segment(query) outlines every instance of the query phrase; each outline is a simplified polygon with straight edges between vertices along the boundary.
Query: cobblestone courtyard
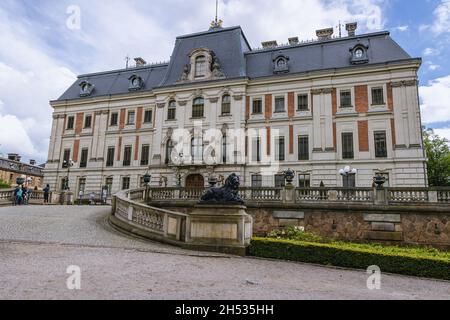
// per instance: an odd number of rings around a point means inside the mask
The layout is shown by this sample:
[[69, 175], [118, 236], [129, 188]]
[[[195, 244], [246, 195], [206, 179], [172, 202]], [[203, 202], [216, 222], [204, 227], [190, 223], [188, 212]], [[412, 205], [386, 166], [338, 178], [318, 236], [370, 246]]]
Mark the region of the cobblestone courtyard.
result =
[[[383, 274], [381, 290], [368, 290], [366, 286], [367, 274], [363, 271], [345, 270], [287, 262], [235, 257], [223, 255], [188, 251], [152, 242], [131, 238], [116, 231], [107, 223], [108, 207], [6, 207], [0, 208], [0, 299], [450, 299], [450, 283]], [[81, 290], [69, 291], [66, 286], [66, 268], [71, 265], [81, 266]]]

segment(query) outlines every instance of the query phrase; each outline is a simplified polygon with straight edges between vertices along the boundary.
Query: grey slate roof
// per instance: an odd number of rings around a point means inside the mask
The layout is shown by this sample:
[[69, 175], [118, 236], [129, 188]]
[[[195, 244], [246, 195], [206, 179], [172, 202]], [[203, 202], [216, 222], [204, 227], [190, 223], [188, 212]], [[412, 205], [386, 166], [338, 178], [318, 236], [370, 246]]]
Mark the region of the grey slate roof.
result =
[[412, 59], [390, 36], [388, 32], [382, 32], [307, 43], [261, 50], [252, 50], [241, 28], [236, 26], [178, 37], [169, 64], [153, 65], [79, 76], [76, 81], [57, 101], [80, 99], [80, 92], [79, 83], [85, 79], [95, 86], [94, 91], [88, 98], [129, 93], [129, 77], [135, 73], [144, 80], [144, 86], [141, 91], [150, 91], [156, 88], [176, 85], [183, 71], [183, 67], [189, 63], [189, 53], [195, 49], [205, 47], [213, 51], [218, 58], [226, 78], [231, 79], [245, 77], [250, 79], [274, 76], [273, 67], [273, 58], [280, 53], [289, 57], [289, 74], [321, 70], [355, 67], [350, 62], [350, 51], [358, 42], [368, 47], [369, 65]]

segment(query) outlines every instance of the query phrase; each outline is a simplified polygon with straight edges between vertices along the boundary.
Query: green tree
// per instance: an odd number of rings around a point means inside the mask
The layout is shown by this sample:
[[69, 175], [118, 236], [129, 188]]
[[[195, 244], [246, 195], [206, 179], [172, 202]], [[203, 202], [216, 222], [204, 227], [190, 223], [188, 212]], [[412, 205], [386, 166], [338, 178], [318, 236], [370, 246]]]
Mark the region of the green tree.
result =
[[433, 130], [424, 128], [423, 132], [425, 150], [428, 158], [428, 178], [430, 186], [450, 186], [450, 152], [449, 141], [435, 134]]
[[6, 182], [1, 179], [0, 180], [0, 189], [5, 189], [10, 188], [10, 185]]

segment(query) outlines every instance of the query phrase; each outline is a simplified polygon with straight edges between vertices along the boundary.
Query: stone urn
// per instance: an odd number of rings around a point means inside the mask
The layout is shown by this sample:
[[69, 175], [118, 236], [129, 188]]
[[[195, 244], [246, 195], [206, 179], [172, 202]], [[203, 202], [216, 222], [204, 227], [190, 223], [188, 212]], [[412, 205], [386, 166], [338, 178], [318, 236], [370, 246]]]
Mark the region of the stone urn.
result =
[[287, 170], [283, 172], [283, 173], [285, 177], [286, 182], [286, 186], [291, 187], [293, 186], [293, 183], [292, 183], [295, 177], [295, 171], [290, 169]]
[[377, 176], [373, 178], [373, 180], [376, 186], [377, 190], [382, 190], [383, 188], [384, 183], [386, 182], [386, 178], [382, 176], [379, 173]]

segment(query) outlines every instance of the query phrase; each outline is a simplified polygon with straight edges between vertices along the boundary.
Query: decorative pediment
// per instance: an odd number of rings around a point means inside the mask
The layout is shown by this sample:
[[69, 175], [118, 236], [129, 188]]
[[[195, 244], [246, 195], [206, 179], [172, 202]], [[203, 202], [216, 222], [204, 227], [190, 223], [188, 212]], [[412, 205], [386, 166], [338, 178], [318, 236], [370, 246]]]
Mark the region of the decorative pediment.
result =
[[178, 81], [182, 83], [185, 82], [195, 81], [210, 80], [225, 78], [225, 74], [224, 74], [219, 60], [213, 51], [207, 48], [197, 48], [190, 52], [189, 57], [189, 64], [185, 65]]

